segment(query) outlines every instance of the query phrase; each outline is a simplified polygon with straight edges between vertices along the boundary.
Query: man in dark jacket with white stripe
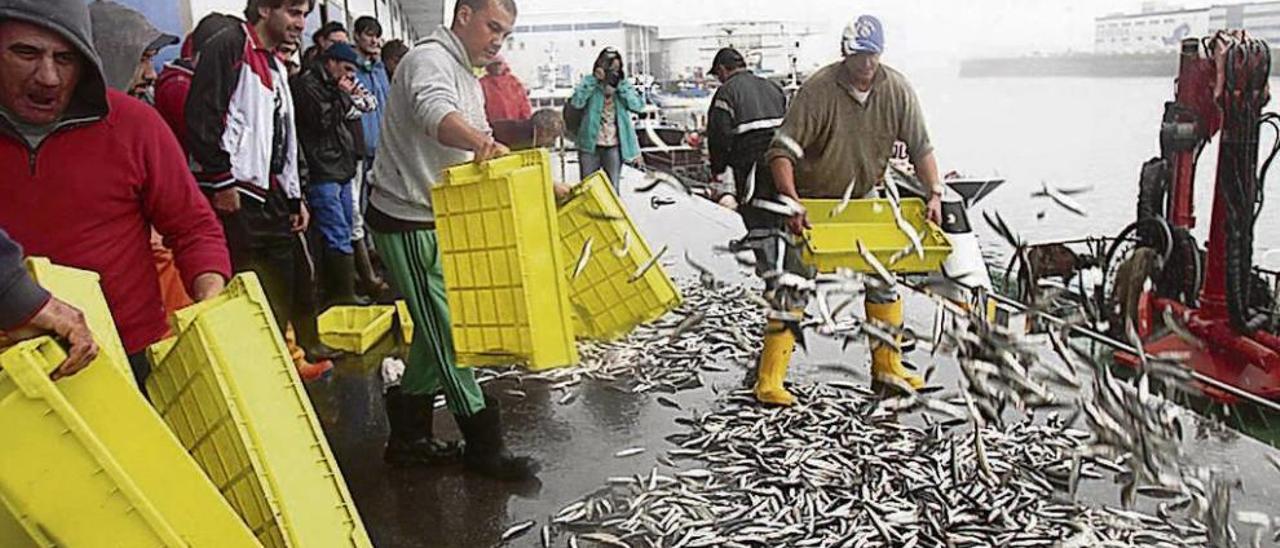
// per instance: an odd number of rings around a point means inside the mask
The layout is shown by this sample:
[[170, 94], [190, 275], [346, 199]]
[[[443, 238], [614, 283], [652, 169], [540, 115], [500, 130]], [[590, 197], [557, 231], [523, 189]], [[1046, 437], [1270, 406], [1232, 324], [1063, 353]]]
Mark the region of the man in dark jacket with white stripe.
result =
[[720, 204], [740, 212], [748, 229], [771, 228], [778, 224], [775, 217], [764, 213], [749, 203], [758, 198], [770, 199], [776, 196], [767, 167], [756, 169], [786, 113], [786, 96], [780, 85], [749, 72], [742, 54], [732, 48], [723, 48], [715, 56], [710, 74], [714, 75], [722, 84], [712, 100], [706, 133], [712, 173], [727, 191], [719, 199]]
[[[709, 113], [707, 135], [712, 173], [729, 191], [719, 199], [721, 205], [739, 211], [748, 232], [741, 245], [755, 252], [757, 273], [766, 279], [766, 295], [779, 307], [803, 310], [803, 303], [790, 301], [790, 295], [778, 295], [777, 276], [765, 276], [783, 271], [803, 275], [807, 273], [794, 243], [785, 230], [786, 218], [757, 207], [757, 204], [774, 202], [778, 195], [765, 155], [786, 114], [787, 104], [785, 93], [779, 85], [750, 73], [740, 53], [731, 48], [722, 48], [713, 60], [711, 72], [722, 84], [713, 99]], [[787, 342], [799, 328], [795, 323], [771, 318], [766, 333], [754, 391], [759, 402], [775, 405], [791, 405], [795, 400], [783, 387], [786, 366], [794, 345]]]

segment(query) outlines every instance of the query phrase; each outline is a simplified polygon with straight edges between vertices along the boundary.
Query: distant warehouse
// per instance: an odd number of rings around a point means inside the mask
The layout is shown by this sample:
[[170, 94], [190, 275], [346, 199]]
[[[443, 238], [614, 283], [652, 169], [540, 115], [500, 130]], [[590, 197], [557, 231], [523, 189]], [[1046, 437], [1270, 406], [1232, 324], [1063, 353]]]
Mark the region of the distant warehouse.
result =
[[1280, 45], [1280, 1], [1211, 6], [1203, 8], [1189, 9], [1158, 3], [1145, 3], [1141, 12], [1133, 13], [1118, 13], [1096, 18], [1094, 49], [1096, 53], [1148, 53], [1177, 51], [1177, 46], [1183, 38], [1205, 36], [1221, 29], [1244, 29], [1273, 45]]
[[[1095, 18], [1095, 37], [1092, 52], [1069, 52], [1016, 57], [995, 57], [966, 59], [961, 64], [960, 76], [968, 77], [1173, 77], [1177, 72], [1179, 46], [1183, 39], [1204, 37], [1223, 29], [1244, 29], [1256, 37], [1264, 39], [1274, 48], [1280, 46], [1280, 1], [1224, 5], [1188, 9], [1159, 2], [1145, 2], [1141, 11], [1134, 13], [1116, 13]], [[1280, 55], [1272, 55], [1272, 74], [1280, 73]]]

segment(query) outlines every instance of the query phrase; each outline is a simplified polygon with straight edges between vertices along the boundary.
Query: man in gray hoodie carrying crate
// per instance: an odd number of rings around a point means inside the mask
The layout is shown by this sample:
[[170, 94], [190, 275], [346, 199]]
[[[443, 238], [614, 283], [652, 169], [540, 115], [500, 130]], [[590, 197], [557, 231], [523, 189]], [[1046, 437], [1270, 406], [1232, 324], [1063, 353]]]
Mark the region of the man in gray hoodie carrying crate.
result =
[[380, 149], [374, 164], [371, 191], [366, 221], [396, 287], [404, 296], [415, 325], [414, 337], [401, 385], [388, 390], [384, 398], [391, 429], [384, 460], [398, 466], [428, 464], [449, 459], [458, 449], [432, 440], [432, 398], [441, 389], [466, 441], [462, 457], [466, 467], [488, 477], [515, 481], [531, 479], [538, 466], [528, 458], [510, 456], [503, 443], [497, 401], [483, 393], [470, 370], [457, 367], [430, 192], [446, 168], [471, 161], [482, 161], [508, 153], [507, 148], [495, 140], [486, 119], [483, 90], [472, 67], [483, 67], [497, 55], [515, 23], [517, 9], [514, 0], [458, 0], [450, 26], [437, 29], [402, 59], [391, 87], [382, 123]]

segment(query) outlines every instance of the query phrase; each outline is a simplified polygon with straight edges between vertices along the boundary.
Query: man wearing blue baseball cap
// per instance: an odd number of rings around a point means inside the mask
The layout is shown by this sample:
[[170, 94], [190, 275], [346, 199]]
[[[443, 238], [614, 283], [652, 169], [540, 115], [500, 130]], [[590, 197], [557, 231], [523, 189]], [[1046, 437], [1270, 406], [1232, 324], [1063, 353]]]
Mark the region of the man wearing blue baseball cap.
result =
[[357, 299], [354, 293], [355, 269], [352, 241], [353, 207], [351, 183], [356, 174], [359, 151], [349, 122], [360, 115], [354, 104], [352, 96], [356, 88], [356, 72], [360, 60], [354, 48], [347, 43], [337, 42], [321, 53], [315, 66], [290, 82], [297, 111], [296, 121], [299, 139], [308, 170], [308, 181], [304, 188], [308, 204], [312, 209], [313, 222], [323, 242], [323, 259], [327, 299], [334, 304], [356, 304]]
[[[928, 186], [928, 218], [935, 223], [940, 223], [943, 188], [918, 98], [904, 75], [880, 62], [885, 46], [885, 31], [879, 19], [864, 14], [846, 26], [841, 39], [842, 60], [817, 71], [799, 90], [766, 156], [781, 201], [808, 199], [870, 198], [882, 182], [896, 141], [904, 142], [920, 179]], [[758, 398], [767, 403], [790, 404], [794, 399], [782, 384], [795, 341], [793, 330], [769, 326], [756, 391]], [[874, 380], [903, 382], [920, 389], [925, 382], [902, 366], [900, 348], [872, 341], [872, 372]], [[902, 304], [894, 289], [869, 286], [866, 298], [866, 316], [893, 327], [902, 326]], [[793, 212], [786, 223], [791, 233], [798, 235], [811, 226], [804, 211], [779, 205], [772, 210]]]

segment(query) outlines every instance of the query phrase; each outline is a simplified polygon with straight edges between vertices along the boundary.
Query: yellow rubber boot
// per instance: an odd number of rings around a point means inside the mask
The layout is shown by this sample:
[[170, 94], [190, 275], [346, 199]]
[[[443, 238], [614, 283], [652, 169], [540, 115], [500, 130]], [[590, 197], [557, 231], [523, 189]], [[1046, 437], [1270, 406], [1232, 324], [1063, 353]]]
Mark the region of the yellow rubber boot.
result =
[[[869, 341], [872, 349], [872, 375], [873, 381], [890, 377], [898, 379], [908, 384], [917, 390], [923, 388], [926, 384], [923, 378], [909, 372], [902, 364], [900, 350], [889, 346], [873, 338]], [[868, 319], [875, 320], [895, 330], [900, 330], [903, 324], [903, 308], [901, 298], [893, 302], [880, 304], [869, 302], [865, 302], [865, 308]], [[901, 344], [901, 334], [895, 339]]]
[[785, 389], [784, 385], [787, 369], [795, 347], [795, 335], [779, 321], [768, 321], [764, 341], [764, 345], [759, 366], [754, 392], [758, 401], [769, 405], [790, 406], [795, 402], [794, 396]]

